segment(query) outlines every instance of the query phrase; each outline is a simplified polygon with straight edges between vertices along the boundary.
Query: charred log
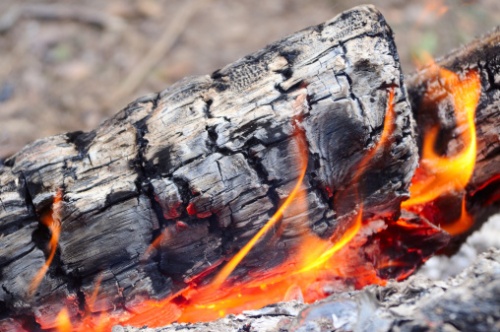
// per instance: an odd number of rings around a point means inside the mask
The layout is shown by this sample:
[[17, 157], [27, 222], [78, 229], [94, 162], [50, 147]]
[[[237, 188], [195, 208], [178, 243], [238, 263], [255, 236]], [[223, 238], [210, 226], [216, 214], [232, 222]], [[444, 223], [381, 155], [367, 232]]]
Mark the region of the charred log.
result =
[[[258, 232], [283, 203], [303, 173], [302, 163], [306, 163], [303, 184], [307, 208], [304, 219], [287, 212], [237, 267], [231, 277], [237, 281], [279, 265], [292, 255], [304, 229], [317, 238], [329, 239], [345, 232], [354, 216], [359, 214], [366, 221], [344, 266], [347, 286], [362, 287], [354, 277], [362, 265], [382, 279], [405, 277], [448, 241], [448, 235], [433, 225], [452, 217], [439, 215], [454, 209], [456, 197], [439, 199], [420, 210], [409, 209], [400, 216], [400, 203], [409, 197], [408, 188], [419, 159], [413, 118], [392, 34], [380, 13], [368, 5], [346, 12], [324, 24], [303, 30], [207, 76], [188, 78], [162, 92], [139, 99], [91, 133], [70, 133], [36, 141], [5, 162], [0, 171], [0, 310], [0, 326], [19, 326], [28, 330], [54, 328], [56, 315], [64, 308], [73, 321], [86, 312], [112, 312], [131, 316], [139, 302], [170, 297], [194, 281], [203, 285]], [[476, 119], [479, 134], [478, 158], [473, 177], [466, 189], [466, 209], [479, 220], [488, 213], [478, 207], [498, 208], [498, 127], [498, 32], [471, 47], [453, 54], [438, 63], [462, 75], [477, 67], [483, 84]], [[441, 86], [439, 98], [428, 95], [428, 87], [441, 84], [434, 71], [425, 69], [410, 78], [409, 92], [421, 139], [436, 124], [444, 130], [437, 147], [443, 155], [456, 153], [462, 145], [450, 107], [450, 94]], [[381, 254], [381, 247], [391, 249]]]
[[[99, 283], [99, 310], [129, 311], [135, 302], [150, 298], [162, 298], [183, 288], [191, 278], [226, 261], [261, 228], [289, 193], [300, 173], [298, 161], [305, 152], [308, 162], [304, 183], [308, 204], [308, 230], [320, 237], [326, 237], [344, 228], [362, 200], [366, 215], [397, 216], [400, 202], [408, 196], [407, 188], [417, 161], [411, 116], [392, 33], [380, 13], [370, 6], [364, 6], [344, 13], [324, 24], [301, 31], [207, 76], [188, 78], [157, 94], [138, 99], [93, 132], [64, 134], [36, 141], [5, 162], [0, 174], [0, 229], [2, 233], [0, 249], [0, 302], [3, 317], [18, 317], [27, 324], [44, 321], [42, 328], [52, 328], [57, 314], [64, 306], [73, 318], [87, 308], [93, 291]], [[297, 236], [295, 229], [286, 228], [279, 240], [287, 246], [256, 248], [235, 272], [236, 276], [278, 264], [285, 259]], [[391, 92], [395, 97], [390, 106], [395, 114], [390, 144], [369, 163], [360, 163], [379, 141]], [[298, 129], [305, 137], [308, 151], [300, 151], [295, 133]], [[156, 253], [145, 260], [144, 256], [155, 239], [160, 239]], [[60, 233], [56, 248], [48, 249], [55, 230]], [[50, 259], [42, 280], [33, 288], [33, 282]], [[371, 162], [377, 163], [377, 168], [370, 168]]]

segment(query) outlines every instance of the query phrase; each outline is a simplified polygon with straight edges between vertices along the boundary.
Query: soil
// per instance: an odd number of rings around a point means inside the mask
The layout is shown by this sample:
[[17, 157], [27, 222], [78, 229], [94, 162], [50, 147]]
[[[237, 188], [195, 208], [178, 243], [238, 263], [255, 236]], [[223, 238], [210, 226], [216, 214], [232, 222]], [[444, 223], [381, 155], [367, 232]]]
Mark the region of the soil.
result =
[[[87, 0], [83, 1], [47, 0], [34, 2], [29, 0], [1, 0], [0, 8], [0, 160], [7, 158], [35, 139], [69, 131], [94, 129], [102, 120], [116, 112], [134, 99], [149, 92], [161, 91], [184, 76], [207, 74], [271, 42], [300, 29], [327, 20], [344, 10], [365, 2], [358, 0], [276, 0], [267, 2], [247, 0], [193, 0], [189, 1], [173, 0]], [[492, 29], [500, 20], [500, 2], [496, 0], [458, 1], [377, 0], [372, 2], [380, 9], [393, 28], [405, 72], [413, 71], [415, 61], [424, 51], [436, 57]], [[166, 48], [156, 53], [160, 56], [142, 67], [141, 62], [151, 58], [150, 52], [157, 46]], [[140, 77], [134, 84], [130, 84], [131, 76]]]

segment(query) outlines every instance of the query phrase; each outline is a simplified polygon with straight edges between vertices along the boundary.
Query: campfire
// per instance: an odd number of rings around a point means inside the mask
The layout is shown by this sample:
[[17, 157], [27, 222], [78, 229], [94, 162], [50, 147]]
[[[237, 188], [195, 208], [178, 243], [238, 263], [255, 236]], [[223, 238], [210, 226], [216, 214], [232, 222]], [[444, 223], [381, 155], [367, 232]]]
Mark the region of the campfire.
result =
[[2, 285], [0, 331], [110, 331], [113, 325], [161, 327], [176, 322], [205, 322], [284, 301], [298, 300], [310, 304], [334, 294], [407, 279], [435, 253], [450, 252], [497, 210], [500, 197], [498, 89], [500, 34], [496, 32], [438, 61], [430, 61], [411, 76], [403, 78], [391, 30], [380, 13], [371, 5], [352, 9], [323, 24], [296, 33], [205, 77], [186, 79], [156, 95], [139, 99], [92, 132], [70, 133], [36, 141], [8, 160], [0, 171], [2, 211], [0, 215], [2, 234], [0, 280]]

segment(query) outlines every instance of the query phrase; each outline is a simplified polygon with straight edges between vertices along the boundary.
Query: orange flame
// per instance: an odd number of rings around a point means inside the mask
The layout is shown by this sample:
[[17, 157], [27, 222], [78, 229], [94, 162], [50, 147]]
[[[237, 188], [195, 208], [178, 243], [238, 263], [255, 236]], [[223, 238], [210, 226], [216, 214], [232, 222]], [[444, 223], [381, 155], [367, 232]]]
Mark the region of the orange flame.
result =
[[60, 212], [62, 205], [62, 196], [63, 194], [61, 188], [56, 192], [50, 213], [44, 214], [41, 218], [41, 222], [47, 227], [48, 227], [51, 233], [51, 237], [49, 242], [49, 246], [50, 252], [44, 264], [37, 273], [30, 284], [29, 291], [30, 297], [35, 293], [48, 270], [51, 264], [56, 252], [59, 240], [61, 223], [60, 216]]
[[94, 308], [100, 288], [103, 276], [101, 272], [96, 279], [95, 285], [92, 293], [90, 298], [88, 302], [88, 311], [92, 312], [93, 311], [97, 308]]
[[[363, 210], [361, 206], [353, 224], [345, 232], [337, 242], [336, 241], [332, 247], [329, 242], [325, 243], [324, 241], [313, 241], [302, 247], [306, 252], [302, 259], [304, 266], [299, 269], [299, 270], [293, 274], [299, 274], [305, 272], [307, 272], [324, 265], [333, 257], [333, 255], [343, 248], [351, 241], [361, 228], [363, 219]], [[318, 256], [318, 248], [321, 248], [321, 252]]]
[[468, 212], [466, 208], [466, 196], [462, 197], [461, 211], [461, 215], [459, 219], [450, 224], [441, 225], [441, 228], [448, 232], [449, 234], [454, 235], [462, 234], [471, 228], [474, 224], [474, 220], [472, 216]]
[[434, 13], [438, 16], [442, 16], [443, 15], [449, 10], [448, 6], [444, 5], [442, 0], [437, 0], [439, 1], [428, 1], [424, 9], [424, 13], [427, 14]]
[[[337, 261], [333, 260], [334, 255], [342, 251], [355, 237], [362, 225], [363, 215], [361, 206], [353, 222], [336, 241], [333, 239], [325, 240], [310, 234], [310, 230], [306, 229], [307, 222], [306, 217], [308, 211], [306, 193], [302, 188], [302, 184], [307, 166], [307, 146], [304, 134], [296, 126], [295, 139], [301, 155], [298, 163], [301, 168], [300, 175], [291, 193], [277, 211], [265, 225], [226, 265], [209, 285], [198, 287], [193, 284], [184, 290], [161, 302], [149, 302], [142, 307], [140, 317], [134, 317], [125, 323], [133, 325], [161, 326], [174, 321], [189, 322], [213, 320], [229, 313], [237, 313], [243, 310], [257, 308], [292, 297], [304, 297], [305, 302], [312, 302], [327, 295], [322, 287], [329, 282], [344, 262], [340, 253]], [[265, 271], [243, 282], [230, 284], [226, 280], [235, 268], [239, 264], [266, 232], [282, 217], [286, 210], [293, 210], [290, 216], [303, 218], [293, 226], [301, 227], [302, 241], [299, 247], [294, 249], [297, 253], [275, 268]], [[367, 164], [389, 141], [394, 127], [394, 89], [390, 89], [388, 97], [388, 106], [381, 136], [377, 145], [364, 156], [353, 179], [357, 181]], [[366, 283], [385, 283], [374, 275], [366, 273]]]
[[[457, 128], [463, 130], [459, 137], [463, 145], [462, 151], [453, 156], [443, 156], [434, 151], [440, 127], [433, 127], [424, 137], [421, 163], [414, 176], [410, 189], [410, 199], [402, 203], [403, 208], [408, 209], [431, 202], [438, 198], [448, 194], [459, 193], [465, 188], [473, 174], [476, 159], [477, 145], [475, 123], [475, 111], [479, 100], [481, 89], [480, 77], [477, 71], [468, 71], [462, 79], [457, 74], [445, 69], [439, 68], [437, 72], [443, 87], [452, 97]], [[458, 234], [468, 229], [467, 225], [471, 225], [471, 221], [467, 214], [464, 201], [462, 208], [462, 217], [455, 222], [461, 224], [446, 228], [453, 235]]]
[[[306, 264], [300, 268], [297, 273], [309, 271], [317, 268], [323, 265], [332, 258], [333, 255], [348, 244], [361, 229], [363, 218], [363, 209], [361, 205], [353, 223], [344, 233], [338, 241], [332, 247], [327, 243], [314, 241], [302, 247], [307, 250], [302, 261]], [[354, 180], [357, 184], [360, 178], [363, 174], [368, 163], [372, 161], [377, 153], [379, 153], [380, 149], [386, 146], [394, 130], [394, 124], [395, 114], [394, 107], [395, 89], [391, 88], [388, 95], [387, 107], [381, 136], [375, 147], [366, 154], [358, 165]], [[311, 248], [315, 248], [313, 251]]]
[[[387, 107], [381, 136], [375, 147], [366, 154], [357, 167], [357, 171], [354, 177], [355, 182], [359, 182], [360, 177], [362, 176], [368, 163], [372, 161], [377, 153], [388, 144], [390, 137], [394, 130], [394, 123], [395, 115], [394, 104], [395, 92], [394, 88], [390, 88], [388, 96]], [[338, 251], [350, 242], [359, 231], [361, 229], [363, 218], [362, 219], [363, 212], [362, 204], [352, 226], [348, 228], [342, 236], [334, 246], [324, 251], [316, 260], [309, 259], [305, 260], [311, 263], [304, 267], [299, 271], [307, 271], [322, 265], [326, 262]]]
[[163, 240], [172, 237], [171, 232], [168, 227], [164, 229], [163, 230], [160, 235], [158, 235], [148, 247], [142, 256], [142, 259], [147, 259], [151, 255], [153, 251], [157, 249]]
[[[147, 300], [129, 309], [127, 313], [94, 312], [102, 276], [97, 279], [95, 288], [90, 297], [86, 309], [78, 314], [79, 322], [72, 322], [67, 308], [61, 309], [56, 319], [57, 331], [62, 332], [91, 330], [100, 332], [110, 330], [113, 325], [121, 323], [127, 325], [157, 327], [174, 322], [196, 322], [212, 320], [230, 313], [234, 314], [289, 299], [302, 299], [306, 302], [312, 302], [328, 295], [327, 287], [338, 277], [354, 277], [357, 287], [369, 284], [385, 284], [385, 279], [378, 277], [374, 269], [397, 267], [405, 263], [388, 258], [373, 262], [358, 263], [357, 250], [366, 240], [366, 235], [358, 235], [367, 224], [364, 220], [362, 202], [358, 202], [358, 210], [346, 224], [342, 234], [335, 234], [329, 239], [322, 239], [311, 233], [307, 226], [307, 193], [303, 187], [308, 161], [307, 141], [299, 123], [294, 123], [294, 138], [298, 152], [299, 177], [289, 195], [275, 213], [241, 250], [223, 267], [210, 283], [203, 285], [196, 284], [220, 264], [208, 269], [190, 280], [187, 287], [163, 300]], [[462, 191], [471, 178], [475, 162], [476, 144], [474, 121], [474, 112], [479, 99], [480, 85], [478, 72], [471, 71], [462, 79], [443, 68], [438, 71], [443, 87], [453, 96], [457, 127], [463, 130], [459, 137], [463, 145], [462, 150], [454, 156], [441, 156], [434, 149], [439, 128], [432, 128], [424, 140], [421, 164], [410, 186], [411, 198], [401, 205], [407, 209], [426, 204], [443, 195]], [[238, 281], [228, 279], [235, 269], [262, 238], [286, 215], [284, 227], [294, 226], [301, 235], [298, 245], [289, 249], [291, 253], [286, 260], [277, 266]], [[362, 157], [352, 180], [357, 185], [371, 162], [375, 161], [390, 143], [395, 126], [395, 90], [391, 88], [388, 94], [387, 109], [379, 142]], [[51, 213], [42, 218], [42, 222], [51, 230], [50, 253], [44, 266], [33, 281], [32, 287], [36, 290], [52, 261], [57, 247], [60, 229], [60, 208], [63, 192], [59, 190], [54, 199]], [[464, 195], [462, 202], [462, 214], [459, 220], [442, 228], [452, 234], [458, 234], [468, 229], [474, 221], [466, 210], [466, 199]], [[156, 249], [164, 238], [172, 235], [167, 227], [153, 242], [143, 255], [144, 260]], [[408, 270], [401, 278], [410, 274], [413, 270]], [[403, 218], [394, 223], [406, 223]]]
[[475, 124], [474, 125], [475, 111], [481, 90], [479, 76], [476, 71], [470, 71], [464, 80], [460, 80], [457, 75], [445, 69], [441, 69], [440, 73], [446, 88], [450, 90], [453, 96], [457, 127], [464, 128], [464, 132], [460, 135], [464, 146], [463, 150], [455, 156], [449, 157], [439, 155], [434, 149], [439, 131], [439, 127], [434, 127], [424, 138], [421, 165], [426, 171], [432, 174], [425, 179], [419, 179], [411, 184], [410, 191], [411, 198], [403, 203], [403, 207], [427, 203], [444, 194], [464, 189], [473, 174], [476, 157], [477, 146]]

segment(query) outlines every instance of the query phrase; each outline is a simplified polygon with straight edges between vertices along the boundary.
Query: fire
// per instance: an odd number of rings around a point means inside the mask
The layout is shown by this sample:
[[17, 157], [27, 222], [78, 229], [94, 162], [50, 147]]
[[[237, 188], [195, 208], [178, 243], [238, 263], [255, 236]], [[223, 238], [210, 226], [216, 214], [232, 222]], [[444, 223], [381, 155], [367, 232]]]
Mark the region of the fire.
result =
[[[419, 11], [419, 13], [412, 28], [412, 34], [421, 33], [423, 25], [431, 25], [449, 11], [449, 7], [445, 4], [445, 0], [426, 0], [423, 7]], [[425, 55], [425, 50], [423, 54], [420, 53], [426, 45], [424, 43], [418, 47], [418, 50], [415, 56], [420, 57], [421, 55]], [[424, 40], [421, 36], [421, 40], [424, 41]]]
[[422, 25], [424, 23], [429, 20], [435, 20], [439, 18], [445, 14], [449, 11], [449, 7], [444, 4], [445, 0], [426, 0], [425, 4], [415, 22], [414, 29], [419, 29]]
[[[60, 310], [55, 319], [55, 325], [57, 332], [81, 332], [88, 331], [101, 332], [110, 331], [112, 326], [121, 320], [108, 313], [98, 313], [99, 309], [96, 303], [102, 279], [102, 273], [96, 279], [92, 293], [87, 301], [85, 308], [77, 313], [79, 319], [73, 322], [71, 314], [68, 307], [64, 307]], [[46, 328], [45, 327], [42, 321], [42, 328]], [[49, 328], [53, 326], [46, 326]], [[125, 317], [121, 317], [123, 320]]]
[[[352, 264], [353, 260], [359, 259], [356, 249], [366, 241], [366, 236], [357, 236], [365, 223], [362, 205], [359, 201], [357, 211], [351, 217], [351, 221], [345, 220], [345, 230], [340, 234], [335, 234], [329, 239], [323, 239], [311, 233], [307, 225], [307, 213], [308, 209], [306, 195], [303, 185], [308, 163], [308, 148], [306, 138], [300, 124], [301, 118], [296, 118], [293, 123], [294, 131], [293, 137], [297, 151], [299, 170], [299, 175], [291, 192], [274, 214], [252, 239], [217, 273], [210, 283], [203, 285], [198, 285], [198, 278], [193, 278], [186, 288], [163, 300], [147, 300], [133, 308], [129, 314], [92, 313], [98, 294], [101, 277], [96, 281], [95, 288], [87, 304], [88, 308], [79, 314], [80, 318], [78, 322], [72, 322], [68, 310], [64, 307], [57, 317], [57, 329], [61, 332], [94, 330], [95, 331], [109, 331], [114, 324], [157, 327], [176, 321], [181, 322], [193, 322], [213, 320], [227, 314], [260, 307], [285, 300], [300, 298], [307, 302], [313, 302], [330, 294], [328, 288], [340, 287], [334, 282], [338, 277], [355, 276], [357, 288], [371, 283], [385, 284], [385, 280], [376, 276], [372, 265]], [[252, 249], [285, 215], [294, 219], [294, 223], [287, 223], [285, 218], [283, 227], [299, 227], [302, 235], [301, 240], [296, 248], [291, 248], [293, 253], [284, 262], [273, 268], [241, 281], [232, 280], [230, 275]], [[394, 89], [390, 89], [388, 95], [388, 104], [382, 132], [377, 144], [369, 150], [361, 160], [353, 177], [353, 182], [357, 183], [367, 166], [389, 143], [394, 126]], [[164, 236], [171, 236], [165, 230], [146, 251], [143, 257], [149, 256]], [[60, 194], [54, 202], [54, 212], [61, 199]], [[200, 273], [204, 277], [212, 271]], [[345, 271], [345, 266], [351, 266], [349, 271]]]
[[[272, 217], [246, 245], [223, 267], [209, 285], [197, 287], [194, 283], [177, 294], [161, 302], [150, 301], [137, 310], [141, 311], [140, 316], [134, 317], [123, 323], [138, 326], [145, 324], [149, 326], [161, 326], [173, 321], [184, 322], [193, 322], [213, 320], [227, 314], [260, 307], [292, 298], [302, 298], [307, 302], [312, 302], [328, 295], [325, 286], [329, 285], [335, 277], [342, 276], [341, 270], [347, 259], [342, 253], [356, 237], [363, 223], [363, 210], [361, 204], [352, 221], [340, 237], [334, 237], [325, 240], [311, 234], [307, 227], [306, 213], [308, 209], [304, 190], [302, 185], [306, 172], [308, 160], [308, 149], [304, 133], [296, 122], [294, 135], [299, 154], [300, 174], [294, 187], [287, 198]], [[302, 240], [299, 246], [287, 260], [278, 266], [242, 282], [233, 282], [228, 278], [238, 265], [259, 241], [283, 216], [285, 211], [290, 215], [301, 218], [300, 222], [295, 222], [294, 227], [302, 227]], [[383, 128], [379, 141], [361, 160], [354, 176], [354, 182], [358, 181], [367, 165], [389, 141], [394, 127], [394, 89], [390, 89], [388, 96], [388, 105]], [[365, 276], [365, 284], [377, 283], [381, 284], [385, 283], [371, 272], [359, 267], [357, 272]]]
[[29, 293], [31, 296], [35, 293], [48, 270], [52, 262], [56, 252], [59, 240], [61, 223], [60, 216], [60, 211], [62, 204], [62, 196], [63, 194], [61, 189], [59, 189], [56, 194], [51, 208], [49, 212], [41, 216], [41, 222], [51, 231], [51, 236], [49, 244], [49, 248], [50, 252], [48, 256], [44, 265], [40, 269], [35, 276], [32, 281], [29, 288]]
[[456, 235], [464, 233], [472, 227], [474, 223], [474, 219], [468, 212], [466, 206], [466, 198], [465, 195], [462, 199], [461, 208], [461, 214], [460, 218], [451, 224], [441, 225], [441, 228], [453, 235]]
[[449, 9], [449, 7], [445, 5], [443, 0], [439, 0], [437, 1], [427, 1], [423, 11], [423, 15], [426, 16], [430, 14], [434, 14], [439, 17], [445, 14]]
[[[292, 124], [294, 129], [293, 142], [297, 152], [298, 177], [289, 194], [274, 214], [256, 234], [215, 275], [207, 284], [208, 279], [223, 262], [218, 263], [190, 280], [185, 288], [163, 300], [147, 300], [121, 313], [100, 312], [95, 306], [102, 277], [96, 280], [94, 291], [87, 302], [87, 309], [78, 311], [79, 321], [72, 321], [68, 308], [63, 308], [57, 316], [57, 331], [109, 331], [114, 324], [157, 327], [174, 322], [196, 322], [212, 320], [230, 314], [235, 314], [285, 300], [302, 299], [306, 302], [313, 302], [329, 295], [329, 289], [338, 289], [346, 286], [347, 280], [352, 280], [353, 286], [360, 287], [370, 284], [385, 284], [387, 278], [378, 275], [376, 270], [400, 269], [399, 279], [407, 277], [415, 269], [398, 260], [397, 253], [390, 257], [379, 257], [375, 243], [370, 244], [374, 249], [369, 253], [373, 259], [360, 261], [359, 249], [365, 245], [370, 231], [374, 234], [387, 226], [387, 232], [401, 233], [401, 228], [418, 232], [421, 226], [403, 217], [394, 221], [377, 222], [364, 215], [363, 203], [356, 193], [356, 209], [343, 220], [338, 232], [326, 240], [310, 232], [307, 217], [307, 193], [303, 185], [308, 165], [308, 146], [301, 124], [301, 118], [296, 118]], [[411, 198], [402, 204], [403, 208], [419, 214], [422, 208], [445, 195], [458, 195], [463, 198], [461, 218], [454, 223], [442, 227], [452, 234], [458, 234], [468, 229], [474, 221], [467, 211], [467, 201], [462, 192], [472, 176], [475, 164], [476, 148], [474, 117], [481, 87], [477, 72], [471, 71], [461, 78], [446, 69], [437, 69], [442, 87], [452, 96], [455, 111], [456, 125], [461, 131], [459, 138], [463, 146], [460, 152], [452, 156], [443, 156], [435, 151], [439, 128], [432, 128], [424, 138], [421, 162], [410, 187]], [[278, 265], [254, 275], [236, 277], [231, 276], [245, 258], [281, 220], [281, 227], [298, 227], [297, 231], [301, 234], [299, 243], [289, 249], [290, 253], [285, 260]], [[353, 185], [357, 186], [372, 162], [376, 161], [391, 143], [395, 126], [395, 91], [392, 87], [388, 92], [386, 113], [381, 134], [376, 144], [361, 158], [352, 177]], [[52, 209], [52, 214], [43, 221], [51, 231], [50, 254], [46, 263], [33, 283], [35, 289], [45, 274], [55, 254], [60, 230], [60, 208], [62, 192], [58, 191]], [[170, 231], [167, 227], [153, 242], [143, 255], [146, 260], [165, 237], [171, 236]], [[384, 241], [400, 241], [405, 237], [396, 237]], [[342, 278], [342, 286], [337, 282]]]
[[143, 259], [147, 259], [152, 253], [152, 252], [158, 248], [160, 244], [164, 239], [172, 237], [171, 236], [171, 231], [167, 228], [165, 228], [158, 237], [157, 236], [153, 242], [152, 242], [146, 250], [143, 255]]
[[303, 266], [295, 273], [299, 274], [313, 270], [326, 264], [333, 256], [336, 253], [348, 244], [361, 229], [363, 218], [363, 210], [361, 206], [354, 221], [351, 226], [347, 229], [340, 239], [331, 246], [330, 242], [316, 241], [316, 239], [310, 239], [306, 245], [302, 248], [304, 252], [301, 260], [304, 266]]
[[[433, 127], [424, 135], [421, 161], [413, 179], [410, 189], [410, 199], [402, 203], [403, 208], [411, 210], [431, 202], [446, 195], [459, 194], [464, 190], [473, 174], [476, 159], [477, 149], [475, 122], [475, 111], [480, 98], [481, 86], [479, 74], [474, 70], [467, 72], [462, 79], [456, 74], [446, 69], [436, 68], [441, 86], [437, 89], [451, 94], [453, 103], [456, 122], [456, 127], [462, 131], [459, 137], [463, 146], [462, 150], [453, 156], [443, 156], [435, 151], [435, 147], [438, 140], [439, 127]], [[466, 231], [472, 223], [471, 219], [466, 212], [465, 197], [462, 204], [462, 216], [452, 225], [442, 227], [453, 235]], [[429, 89], [427, 96], [437, 92]]]
[[[308, 263], [304, 266], [300, 268], [299, 272], [312, 270], [326, 263], [333, 255], [350, 242], [362, 227], [363, 216], [363, 209], [361, 205], [358, 213], [352, 225], [346, 231], [340, 239], [334, 245], [329, 248], [324, 248], [326, 245], [320, 243], [316, 243], [304, 246], [309, 253], [303, 261]], [[394, 111], [394, 89], [390, 89], [389, 93], [386, 113], [382, 133], [379, 141], [375, 147], [367, 153], [358, 166], [357, 171], [354, 177], [354, 182], [359, 182], [360, 177], [363, 175], [363, 171], [367, 165], [381, 149], [386, 146], [394, 129], [394, 120], [395, 116]], [[312, 251], [311, 248], [323, 248], [317, 254], [311, 255]]]
[[296, 144], [299, 157], [300, 173], [295, 185], [286, 199], [274, 214], [266, 223], [234, 257], [219, 271], [210, 284], [197, 287], [195, 281], [182, 291], [163, 301], [149, 301], [137, 309], [141, 314], [128, 320], [126, 324], [137, 325], [160, 326], [175, 321], [184, 322], [205, 321], [218, 318], [230, 313], [236, 313], [246, 309], [261, 307], [271, 303], [282, 301], [289, 288], [295, 285], [299, 280], [292, 280], [286, 276], [286, 272], [290, 270], [290, 265], [294, 262], [286, 262], [273, 271], [268, 271], [247, 282], [240, 284], [229, 282], [227, 279], [238, 265], [267, 232], [281, 220], [285, 212], [294, 209], [296, 214], [306, 213], [307, 209], [302, 185], [306, 172], [308, 160], [307, 155], [308, 149], [304, 133], [300, 128], [300, 119], [296, 119], [293, 124], [294, 128], [294, 140]]

